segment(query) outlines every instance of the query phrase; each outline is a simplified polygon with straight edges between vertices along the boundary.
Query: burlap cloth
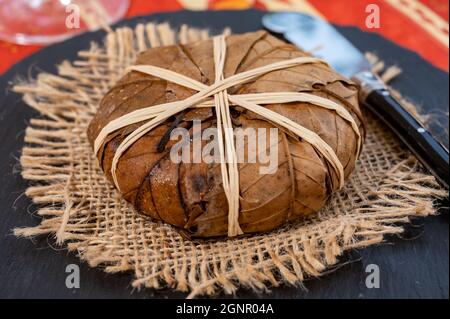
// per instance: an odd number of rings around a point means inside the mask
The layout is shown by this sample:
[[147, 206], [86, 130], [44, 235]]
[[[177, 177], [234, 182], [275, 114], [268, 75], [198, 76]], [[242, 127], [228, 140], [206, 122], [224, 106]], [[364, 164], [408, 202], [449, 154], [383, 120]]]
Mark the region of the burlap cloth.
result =
[[263, 290], [281, 283], [300, 284], [306, 277], [317, 276], [338, 263], [338, 258], [344, 251], [381, 243], [385, 235], [402, 233], [401, 224], [409, 221], [410, 217], [436, 214], [432, 200], [445, 194], [437, 185], [433, 177], [423, 173], [417, 163], [384, 126], [367, 113], [367, 137], [364, 148], [355, 170], [342, 191], [333, 195], [327, 206], [316, 215], [297, 223], [288, 225], [270, 233], [235, 239], [191, 241], [184, 239], [172, 226], [154, 222], [132, 210], [105, 178], [87, 141], [86, 128], [102, 97], [134, 60], [138, 52], [149, 47], [208, 38], [208, 31], [192, 29], [184, 26], [176, 32], [167, 25], [141, 24], [134, 29], [121, 28], [109, 33], [103, 46], [92, 44], [90, 50], [79, 52], [80, 60], [61, 64], [57, 75], [42, 73], [34, 81], [17, 85], [14, 90], [24, 93], [24, 101], [45, 116], [32, 119], [26, 131], [25, 142], [21, 158], [22, 175], [31, 185], [25, 192], [40, 207], [38, 213], [43, 219], [37, 227], [15, 229], [15, 235], [27, 237], [54, 233], [58, 244], [65, 243], [70, 251], [74, 251], [92, 267], [101, 267], [108, 273], [130, 271], [134, 273], [133, 287], [167, 287], [186, 292], [192, 297], [202, 294], [234, 293], [240, 285], [256, 290]]

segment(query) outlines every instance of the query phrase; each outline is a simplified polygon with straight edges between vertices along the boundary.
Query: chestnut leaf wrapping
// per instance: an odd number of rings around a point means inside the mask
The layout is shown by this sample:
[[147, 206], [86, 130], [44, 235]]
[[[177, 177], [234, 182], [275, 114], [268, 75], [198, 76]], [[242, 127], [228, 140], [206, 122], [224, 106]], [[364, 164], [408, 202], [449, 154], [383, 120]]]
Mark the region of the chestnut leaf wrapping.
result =
[[[186, 111], [160, 125], [139, 139], [121, 157], [116, 168], [116, 176], [123, 197], [142, 213], [180, 228], [187, 234], [194, 237], [209, 237], [227, 235], [228, 202], [222, 187], [220, 163], [174, 163], [168, 154], [175, 141], [166, 140], [167, 134], [174, 126], [186, 128], [192, 134], [192, 122], [200, 119], [203, 129], [216, 127], [216, 117], [212, 108], [199, 108]], [[325, 203], [330, 194], [339, 188], [338, 178], [327, 162], [311, 145], [278, 126], [278, 167], [273, 174], [260, 175], [260, 168], [267, 165], [259, 162], [239, 164], [240, 203], [239, 224], [244, 234], [271, 230], [287, 222], [318, 211]], [[360, 133], [363, 133], [363, 124], [358, 102], [358, 90], [355, 84], [338, 74], [325, 64], [305, 64], [264, 74], [249, 82], [229, 89], [230, 94], [264, 93], [271, 92], [296, 92], [307, 93], [328, 99], [345, 107], [357, 123]], [[102, 100], [98, 111], [89, 125], [88, 136], [92, 146], [103, 127], [113, 120], [138, 109], [184, 99], [196, 93], [194, 90], [145, 74], [133, 71], [124, 75]], [[335, 111], [304, 102], [263, 105], [263, 106], [314, 132], [332, 148], [344, 168], [346, 178], [355, 167], [358, 145], [357, 137], [349, 122], [340, 117]], [[279, 61], [308, 55], [295, 47], [271, 36], [264, 31], [238, 35], [226, 37], [227, 50], [224, 71], [226, 77]], [[214, 68], [212, 39], [185, 45], [178, 45], [149, 49], [138, 56], [136, 65], [152, 65], [179, 73], [208, 85], [214, 82]], [[118, 130], [108, 135], [97, 155], [101, 167], [110, 181], [112, 160], [119, 144], [142, 123], [137, 123]], [[276, 126], [268, 119], [239, 107], [232, 107], [233, 125], [245, 129], [272, 128]]]

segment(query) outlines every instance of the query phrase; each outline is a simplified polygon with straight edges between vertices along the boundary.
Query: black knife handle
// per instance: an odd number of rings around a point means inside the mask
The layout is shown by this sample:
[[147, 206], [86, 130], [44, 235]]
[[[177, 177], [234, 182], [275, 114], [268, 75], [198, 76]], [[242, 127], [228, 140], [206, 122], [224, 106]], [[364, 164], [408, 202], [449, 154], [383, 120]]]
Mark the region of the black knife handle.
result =
[[374, 113], [389, 126], [426, 168], [433, 174], [442, 185], [448, 189], [449, 181], [449, 152], [437, 141], [433, 137], [420, 123], [393, 98], [388, 90], [384, 88], [380, 88], [374, 90], [367, 95], [364, 102], [370, 109]]

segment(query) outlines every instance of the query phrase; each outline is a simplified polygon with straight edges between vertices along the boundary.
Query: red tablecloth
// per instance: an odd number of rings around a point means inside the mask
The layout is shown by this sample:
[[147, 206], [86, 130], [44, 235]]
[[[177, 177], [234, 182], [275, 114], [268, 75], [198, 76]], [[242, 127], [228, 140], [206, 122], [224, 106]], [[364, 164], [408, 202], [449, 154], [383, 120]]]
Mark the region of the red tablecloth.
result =
[[[283, 10], [302, 11], [322, 16], [334, 23], [357, 26], [366, 31], [379, 33], [400, 45], [416, 52], [431, 63], [448, 72], [449, 66], [449, 47], [448, 0], [442, 0], [309, 0], [131, 0], [131, 4], [126, 17], [149, 14], [155, 12], [171, 11], [184, 9], [199, 10], [246, 9], [254, 7], [260, 9], [275, 11]], [[4, 72], [12, 65], [42, 47], [36, 46], [22, 46], [0, 41], [0, 74]], [[377, 4], [380, 9], [380, 29], [368, 29], [365, 22], [367, 17], [366, 8], [370, 4]]]

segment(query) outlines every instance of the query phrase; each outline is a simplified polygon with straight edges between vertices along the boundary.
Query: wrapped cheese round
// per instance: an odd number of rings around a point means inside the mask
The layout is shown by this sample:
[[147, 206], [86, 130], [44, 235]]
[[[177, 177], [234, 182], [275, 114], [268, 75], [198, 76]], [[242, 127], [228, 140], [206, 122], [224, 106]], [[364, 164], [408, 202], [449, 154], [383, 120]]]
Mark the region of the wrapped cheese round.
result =
[[[117, 184], [125, 200], [129, 201], [138, 212], [172, 225], [191, 237], [213, 237], [228, 235], [228, 200], [224, 191], [221, 165], [215, 161], [192, 160], [196, 151], [204, 154], [208, 139], [196, 139], [217, 130], [217, 115], [212, 107], [189, 108], [170, 118], [138, 139], [119, 158], [115, 172]], [[339, 189], [339, 177], [321, 153], [311, 144], [267, 118], [238, 106], [230, 106], [233, 127], [240, 130], [242, 139], [239, 144], [235, 133], [236, 147], [244, 155], [238, 165], [239, 185], [239, 226], [244, 234], [270, 231], [286, 223], [316, 212], [323, 207], [331, 193]], [[362, 115], [358, 102], [358, 87], [324, 63], [309, 63], [269, 72], [228, 89], [227, 94], [240, 95], [276, 92], [289, 92], [306, 93], [341, 105], [351, 116], [353, 124], [334, 111], [309, 102], [293, 102], [262, 105], [269, 109], [313, 132], [332, 148], [342, 167], [346, 179], [354, 169], [364, 131]], [[196, 93], [193, 89], [144, 73], [133, 71], [125, 74], [104, 96], [87, 132], [89, 140], [93, 146], [102, 129], [112, 121], [137, 110], [185, 99]], [[224, 78], [276, 62], [310, 55], [262, 31], [238, 35], [231, 35], [226, 38], [226, 57], [223, 72]], [[206, 40], [189, 44], [153, 48], [140, 53], [135, 64], [150, 65], [176, 72], [209, 86], [215, 82], [215, 70], [213, 40]], [[116, 150], [128, 135], [144, 123], [134, 123], [111, 132], [103, 141], [96, 156], [108, 180], [113, 181], [111, 170]], [[180, 129], [188, 133], [187, 149], [191, 150], [188, 161], [174, 161], [172, 150], [180, 142], [168, 136]], [[249, 157], [251, 147], [255, 156]], [[251, 141], [257, 141], [255, 149]]]

